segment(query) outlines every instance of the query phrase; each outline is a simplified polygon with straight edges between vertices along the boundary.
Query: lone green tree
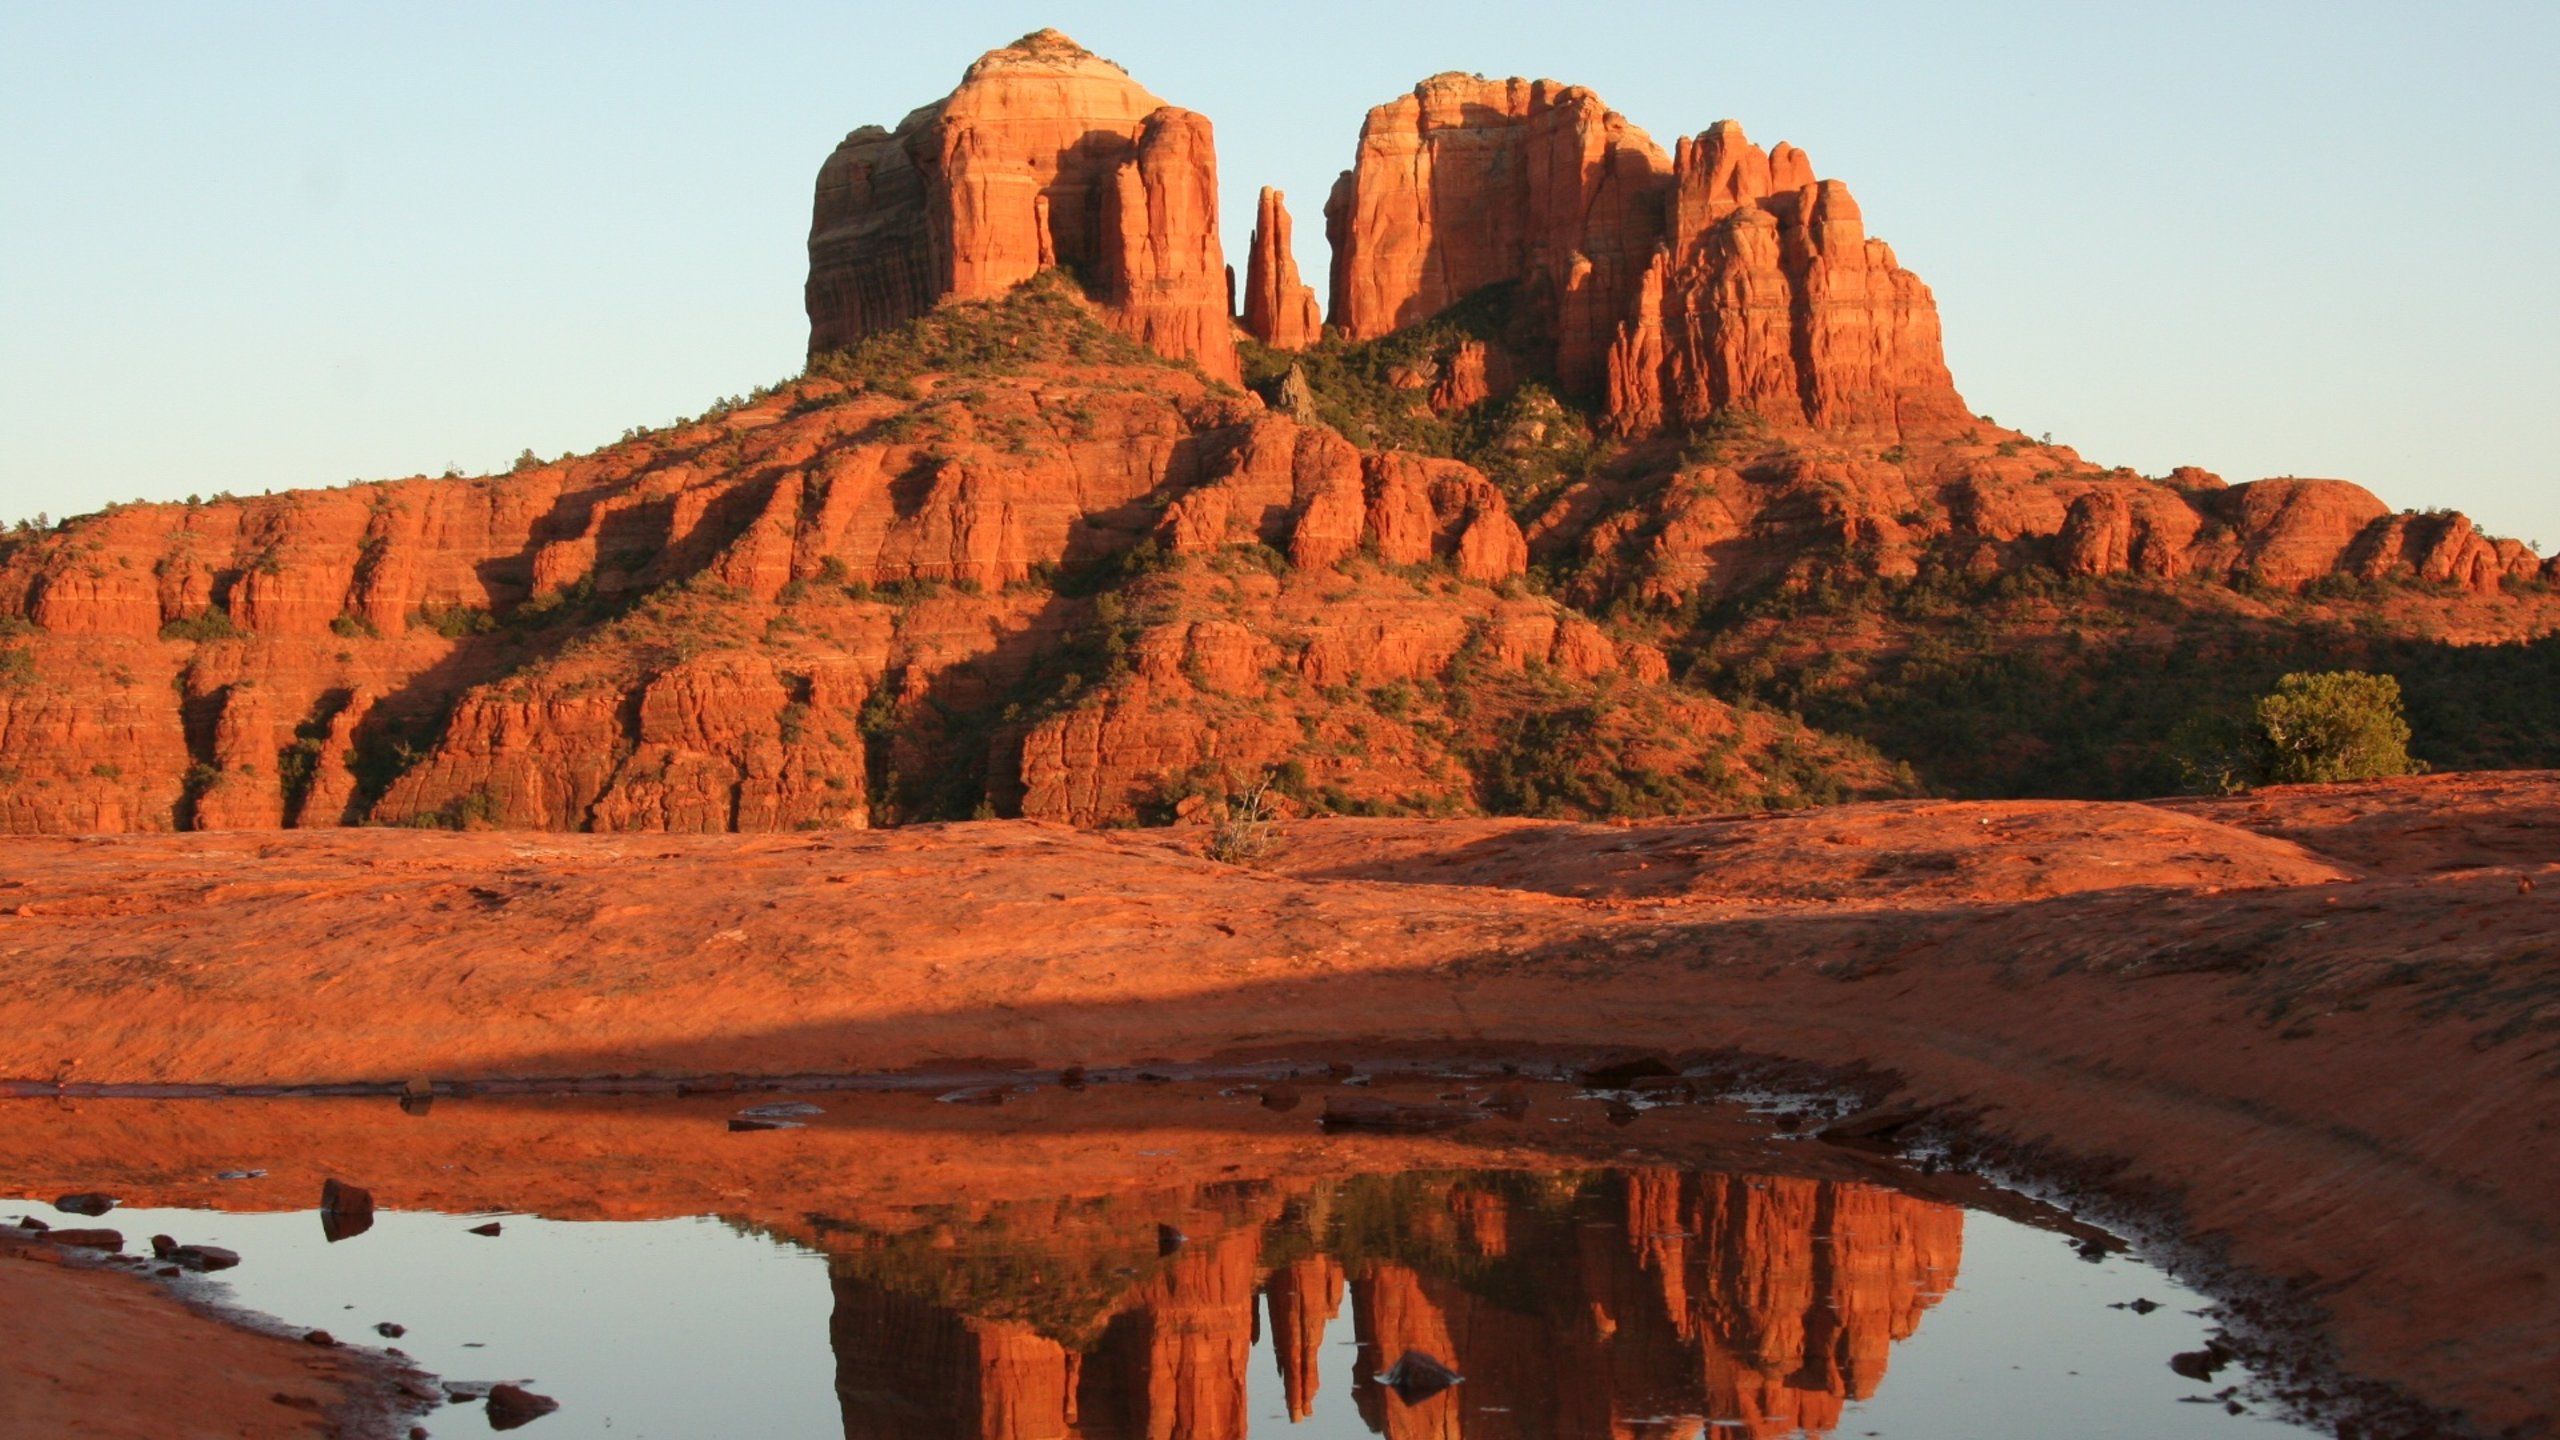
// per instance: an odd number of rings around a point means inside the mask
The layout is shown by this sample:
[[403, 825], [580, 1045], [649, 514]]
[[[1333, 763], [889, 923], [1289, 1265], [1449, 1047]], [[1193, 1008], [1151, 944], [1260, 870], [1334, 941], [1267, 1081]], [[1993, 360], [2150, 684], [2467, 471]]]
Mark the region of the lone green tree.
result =
[[2191, 789], [2234, 793], [2269, 784], [2324, 783], [2417, 774], [2427, 767], [2406, 752], [2410, 734], [2396, 677], [2353, 671], [2285, 674], [2274, 690], [2255, 701], [2245, 717], [2228, 713], [2195, 717], [2171, 737], [2171, 749]]
[[2351, 671], [2288, 674], [2254, 706], [2254, 723], [2265, 748], [2267, 783], [2321, 783], [2417, 774], [2425, 767], [2406, 753], [2411, 731], [2404, 718], [2401, 691], [2396, 677]]

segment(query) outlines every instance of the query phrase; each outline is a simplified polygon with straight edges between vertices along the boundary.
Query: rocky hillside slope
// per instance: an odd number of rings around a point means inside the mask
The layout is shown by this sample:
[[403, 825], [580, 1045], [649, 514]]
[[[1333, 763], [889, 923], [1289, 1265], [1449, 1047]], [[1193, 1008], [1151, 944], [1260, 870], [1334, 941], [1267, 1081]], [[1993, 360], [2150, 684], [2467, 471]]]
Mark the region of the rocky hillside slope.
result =
[[128, 507], [0, 539], [0, 829], [25, 832], [399, 823], [616, 830], [798, 829], [1003, 814], [1108, 824], [1206, 812], [1260, 784], [1296, 811], [1621, 815], [1795, 804], [1924, 787], [1968, 793], [2122, 793], [2160, 786], [2161, 657], [2210, 656], [2189, 687], [2207, 700], [2244, 692], [2275, 655], [2399, 664], [2416, 703], [2456, 716], [2468, 763], [2548, 763], [2560, 748], [2522, 683], [2560, 623], [2560, 569], [2448, 512], [2398, 514], [2346, 481], [2132, 475], [1969, 414], [1945, 368], [1933, 299], [1799, 149], [1756, 147], [1729, 121], [1662, 150], [1585, 89], [1441, 75], [1371, 113], [1328, 207], [1331, 313], [1296, 275], [1284, 198], [1261, 197], [1237, 323], [1219, 235], [1211, 128], [1052, 31], [984, 56], [945, 100], [846, 138], [818, 173], [810, 238], [811, 359], [804, 376], [591, 453], [498, 474]]
[[955, 304], [824, 362], [782, 389], [572, 460], [476, 479], [422, 478], [268, 497], [125, 507], [12, 543], [0, 568], [10, 670], [0, 689], [0, 825], [24, 832], [380, 823], [616, 830], [774, 830], [1005, 813], [1104, 823], [1156, 816], [1265, 776], [1298, 808], [1445, 813], [1587, 790], [1661, 808], [1782, 802], [1892, 785], [1881, 762], [1667, 683], [1664, 657], [1523, 586], [1526, 546], [1501, 494], [1463, 463], [1355, 447], [1327, 428], [1303, 426], [1117, 335], [1054, 279], [995, 302]]

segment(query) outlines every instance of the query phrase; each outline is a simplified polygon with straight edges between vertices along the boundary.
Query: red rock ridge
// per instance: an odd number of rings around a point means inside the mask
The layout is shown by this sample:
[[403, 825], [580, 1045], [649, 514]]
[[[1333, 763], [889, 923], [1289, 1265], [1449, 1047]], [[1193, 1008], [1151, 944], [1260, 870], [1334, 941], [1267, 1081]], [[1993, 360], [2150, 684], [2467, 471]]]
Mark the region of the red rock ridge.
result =
[[1054, 30], [1043, 30], [980, 58], [949, 97], [911, 113], [893, 132], [873, 125], [849, 134], [821, 168], [816, 185], [806, 295], [812, 355], [840, 349], [952, 299], [992, 298], [1045, 269], [1065, 266], [1086, 276], [1110, 324], [1172, 357], [1197, 361], [1214, 379], [1239, 382], [1217, 217], [1214, 147], [1208, 120], [1164, 104], [1121, 71]]

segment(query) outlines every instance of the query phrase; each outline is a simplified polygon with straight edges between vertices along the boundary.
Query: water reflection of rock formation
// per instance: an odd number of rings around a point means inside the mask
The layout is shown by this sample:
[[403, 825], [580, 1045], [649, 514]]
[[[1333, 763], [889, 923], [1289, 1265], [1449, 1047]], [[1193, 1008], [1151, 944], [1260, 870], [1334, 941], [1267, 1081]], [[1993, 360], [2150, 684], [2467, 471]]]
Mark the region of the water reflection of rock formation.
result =
[[[1267, 1314], [1285, 1408], [1293, 1421], [1310, 1415], [1321, 1386], [1346, 1386], [1370, 1429], [1398, 1440], [1691, 1440], [1703, 1434], [1768, 1437], [1838, 1426], [1845, 1404], [1876, 1392], [1891, 1350], [1953, 1280], [1961, 1251], [1962, 1212], [1888, 1190], [1836, 1182], [1653, 1170], [1594, 1175], [1406, 1175], [1285, 1188], [1259, 1185], [992, 1209], [892, 1234], [842, 1225], [816, 1237], [834, 1254], [833, 1339], [847, 1440], [1226, 1440], [1248, 1434], [1247, 1372]], [[1469, 1378], [1458, 1390], [1409, 1406], [1373, 1378], [1407, 1347], [1446, 1357]], [[1323, 1347], [1346, 1298], [1358, 1349]], [[1178, 1226], [1187, 1243], [1160, 1243], [1158, 1225]]]

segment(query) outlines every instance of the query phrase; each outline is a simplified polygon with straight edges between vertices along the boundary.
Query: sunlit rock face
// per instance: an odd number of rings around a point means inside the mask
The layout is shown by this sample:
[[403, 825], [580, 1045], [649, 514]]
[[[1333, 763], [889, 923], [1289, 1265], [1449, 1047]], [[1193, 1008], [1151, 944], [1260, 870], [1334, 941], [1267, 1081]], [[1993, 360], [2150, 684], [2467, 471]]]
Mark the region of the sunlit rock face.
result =
[[806, 294], [812, 355], [842, 348], [948, 301], [996, 297], [1046, 268], [1065, 267], [1084, 279], [1114, 326], [1169, 356], [1197, 361], [1215, 379], [1240, 380], [1230, 324], [1226, 269], [1219, 237], [1214, 142], [1207, 119], [1159, 100], [1120, 69], [1055, 31], [1045, 29], [981, 57], [950, 96], [910, 113], [893, 131], [870, 125], [847, 136], [820, 170], [816, 188]]
[[[1040, 1207], [999, 1207], [972, 1226], [896, 1236], [835, 1236], [833, 1339], [849, 1440], [896, 1435], [969, 1440], [1228, 1440], [1248, 1434], [1247, 1366], [1266, 1314], [1284, 1402], [1292, 1420], [1308, 1417], [1325, 1386], [1343, 1386], [1374, 1431], [1398, 1439], [1652, 1434], [1645, 1416], [1702, 1415], [1754, 1439], [1836, 1427], [1846, 1404], [1876, 1394], [1894, 1343], [1908, 1337], [1954, 1278], [1962, 1250], [1962, 1212], [1885, 1189], [1824, 1181], [1662, 1170], [1604, 1174], [1373, 1177]], [[1444, 1359], [1467, 1377], [1463, 1413], [1454, 1393], [1408, 1403], [1375, 1379], [1409, 1348]], [[1326, 1329], [1348, 1299], [1356, 1351], [1325, 1347]], [[1188, 1233], [1167, 1252], [1160, 1215], [1179, 1215]]]
[[1359, 340], [1425, 321], [1491, 286], [1517, 290], [1509, 342], [1570, 393], [1602, 400], [1612, 429], [1633, 435], [1739, 408], [1776, 424], [1896, 438], [1951, 435], [1972, 423], [1944, 362], [1938, 315], [1929, 289], [1874, 238], [1844, 184], [1818, 179], [1805, 152], [1786, 144], [1765, 152], [1727, 120], [1665, 153], [1642, 131], [1581, 86], [1444, 73], [1368, 113], [1352, 168], [1337, 182], [1325, 212], [1333, 254], [1330, 324]]

